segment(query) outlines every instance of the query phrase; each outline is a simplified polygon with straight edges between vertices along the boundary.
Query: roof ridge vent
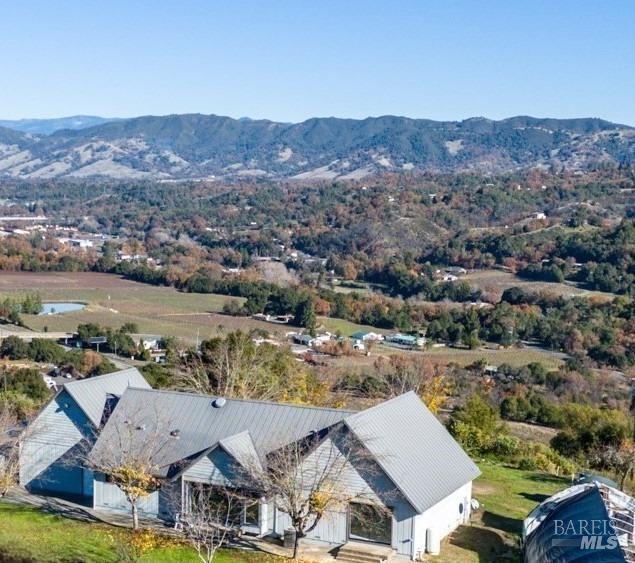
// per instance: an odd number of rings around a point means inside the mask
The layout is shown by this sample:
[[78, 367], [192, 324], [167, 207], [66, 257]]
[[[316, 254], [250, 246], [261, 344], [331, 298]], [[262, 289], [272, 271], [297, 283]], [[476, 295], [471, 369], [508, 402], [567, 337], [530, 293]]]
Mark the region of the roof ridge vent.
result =
[[217, 397], [219, 398], [215, 398], [212, 402], [212, 406], [215, 408], [222, 408], [226, 403], [226, 399], [223, 397]]

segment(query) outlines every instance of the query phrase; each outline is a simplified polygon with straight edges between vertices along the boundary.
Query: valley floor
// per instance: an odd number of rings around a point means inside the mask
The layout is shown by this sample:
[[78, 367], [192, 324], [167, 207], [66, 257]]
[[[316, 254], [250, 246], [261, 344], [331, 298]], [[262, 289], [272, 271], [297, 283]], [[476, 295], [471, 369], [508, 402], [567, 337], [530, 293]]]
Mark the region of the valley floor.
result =
[[[84, 310], [52, 315], [23, 315], [24, 323], [34, 331], [73, 332], [82, 323], [96, 323], [103, 326], [117, 327], [127, 323], [136, 323], [141, 333], [177, 337], [190, 344], [230, 331], [260, 329], [282, 338], [286, 332], [300, 329], [291, 325], [268, 323], [246, 317], [235, 317], [221, 313], [224, 304], [231, 300], [244, 301], [240, 299], [223, 295], [183, 293], [173, 288], [149, 285], [127, 280], [115, 275], [84, 272], [1, 272], [0, 277], [0, 297], [22, 295], [29, 291], [37, 291], [44, 301], [76, 301], [86, 303]], [[488, 364], [499, 365], [504, 362], [517, 367], [537, 360], [552, 369], [562, 362], [562, 355], [535, 347], [500, 349], [485, 346], [475, 350], [441, 347], [424, 351], [434, 361], [467, 365], [483, 358]], [[348, 336], [359, 330], [385, 331], [335, 318], [318, 317], [326, 330]], [[378, 355], [391, 355], [405, 351], [382, 345], [375, 348], [372, 356], [354, 356], [332, 360], [343, 367], [362, 366]]]

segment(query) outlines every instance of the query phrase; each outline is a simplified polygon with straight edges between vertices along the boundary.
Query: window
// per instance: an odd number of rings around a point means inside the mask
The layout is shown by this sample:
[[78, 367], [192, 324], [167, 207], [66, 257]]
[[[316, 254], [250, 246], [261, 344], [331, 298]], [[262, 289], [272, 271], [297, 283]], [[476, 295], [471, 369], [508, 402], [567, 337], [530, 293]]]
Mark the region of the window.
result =
[[380, 507], [369, 504], [355, 503], [350, 503], [349, 508], [349, 538], [355, 540], [386, 544], [391, 545], [392, 527], [392, 515], [389, 511]]
[[244, 524], [250, 526], [260, 526], [259, 517], [259, 503], [256, 501], [245, 505], [244, 514]]
[[228, 494], [224, 489], [210, 485], [189, 483], [188, 485], [189, 493], [189, 510], [195, 512], [197, 506], [205, 506], [214, 505], [218, 507], [220, 512], [228, 514], [228, 521], [231, 526], [239, 526], [260, 527], [259, 501], [257, 499], [244, 501], [233, 498], [231, 493]]

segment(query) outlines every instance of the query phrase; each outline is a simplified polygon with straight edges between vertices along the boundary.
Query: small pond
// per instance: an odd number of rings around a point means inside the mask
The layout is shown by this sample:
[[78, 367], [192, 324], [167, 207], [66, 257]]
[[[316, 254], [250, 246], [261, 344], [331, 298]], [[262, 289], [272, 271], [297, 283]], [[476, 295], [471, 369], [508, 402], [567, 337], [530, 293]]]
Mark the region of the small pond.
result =
[[42, 311], [38, 314], [45, 315], [58, 314], [71, 312], [78, 311], [84, 309], [86, 305], [84, 303], [72, 302], [46, 302], [42, 304]]

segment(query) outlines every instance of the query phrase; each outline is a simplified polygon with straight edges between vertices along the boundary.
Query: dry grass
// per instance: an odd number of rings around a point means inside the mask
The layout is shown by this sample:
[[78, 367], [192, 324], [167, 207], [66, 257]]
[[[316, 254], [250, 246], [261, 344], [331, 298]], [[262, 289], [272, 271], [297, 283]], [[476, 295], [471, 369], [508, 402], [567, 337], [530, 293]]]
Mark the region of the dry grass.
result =
[[558, 429], [528, 423], [511, 421], [506, 421], [505, 423], [510, 433], [515, 436], [524, 441], [529, 441], [542, 443], [548, 445], [553, 437], [558, 433]]
[[24, 322], [33, 330], [43, 330], [46, 326], [50, 332], [75, 330], [78, 324], [92, 322], [107, 326], [117, 327], [127, 322], [136, 323], [142, 333], [180, 337], [189, 342], [194, 342], [198, 336], [201, 340], [228, 330], [262, 328], [278, 328], [252, 319], [226, 316], [219, 313], [226, 302], [234, 298], [226, 296], [181, 293], [172, 288], [147, 285], [127, 280], [114, 275], [87, 273], [1, 273], [0, 278], [0, 296], [19, 295], [27, 291], [38, 291], [44, 301], [78, 301], [88, 304], [84, 310], [56, 315], [42, 316], [24, 315]]
[[45, 288], [65, 290], [76, 289], [91, 289], [126, 288], [133, 289], [146, 286], [132, 281], [126, 280], [119, 276], [106, 274], [87, 272], [0, 272], [0, 291], [9, 290], [37, 290]]
[[[56, 315], [44, 316], [25, 315], [24, 320], [31, 329], [41, 331], [46, 327], [51, 332], [69, 332], [75, 330], [78, 324], [92, 322], [107, 326], [118, 327], [127, 322], [137, 323], [140, 333], [178, 337], [190, 343], [234, 330], [262, 329], [281, 337], [288, 331], [298, 329], [290, 325], [279, 325], [242, 317], [233, 317], [220, 313], [224, 304], [233, 299], [243, 299], [220, 295], [182, 293], [173, 288], [154, 286], [130, 281], [114, 275], [93, 273], [45, 273], [11, 272], [0, 274], [0, 297], [21, 295], [27, 291], [38, 291], [44, 301], [79, 301], [88, 304], [84, 310]], [[362, 356], [340, 359], [335, 363], [360, 365], [367, 361], [371, 363], [377, 355], [424, 353], [440, 363], [470, 364], [482, 358], [492, 365], [509, 364], [518, 367], [534, 361], [542, 362], [547, 368], [556, 368], [562, 360], [552, 353], [535, 348], [507, 349], [495, 350], [489, 349], [467, 350], [448, 348], [436, 348], [423, 352], [406, 352], [386, 346], [376, 346], [370, 358]], [[338, 319], [320, 317], [319, 321], [327, 330], [347, 336], [358, 330], [384, 331]]]
[[361, 330], [378, 333], [385, 333], [390, 332], [385, 330], [366, 325], [357, 324], [343, 319], [326, 317], [318, 317], [319, 324], [323, 326], [325, 330], [334, 333], [338, 333], [344, 336], [349, 336], [355, 332]]
[[516, 367], [521, 367], [533, 362], [540, 362], [548, 369], [557, 369], [563, 362], [562, 354], [552, 352], [535, 347], [517, 348], [502, 348], [498, 349], [482, 348], [473, 350], [442, 347], [440, 348], [433, 348], [424, 352], [434, 360], [445, 363], [455, 363], [461, 366], [467, 366], [479, 360], [484, 359], [488, 365], [496, 365], [506, 364]]
[[531, 291], [535, 292], [544, 291], [564, 296], [591, 296], [608, 300], [612, 299], [615, 295], [608, 293], [586, 290], [569, 283], [558, 283], [526, 280], [511, 273], [499, 270], [477, 270], [461, 278], [469, 283], [473, 286], [484, 291], [496, 291], [501, 292], [511, 287], [519, 287], [527, 291]]
[[374, 346], [369, 356], [363, 353], [355, 353], [349, 356], [339, 356], [329, 360], [330, 365], [343, 370], [358, 371], [372, 366], [378, 357], [388, 357], [396, 355], [406, 355], [419, 354], [427, 356], [433, 363], [446, 365], [452, 363], [464, 367], [482, 359], [489, 365], [498, 366], [502, 364], [507, 364], [516, 367], [521, 367], [533, 362], [541, 363], [548, 369], [556, 369], [562, 365], [563, 361], [560, 354], [555, 354], [549, 351], [538, 348], [525, 348], [493, 349], [482, 348], [474, 350], [446, 348], [435, 348], [421, 351], [407, 350], [396, 348], [383, 344]]
[[[87, 305], [84, 310], [49, 316], [24, 315], [24, 321], [32, 330], [43, 331], [45, 326], [51, 332], [65, 332], [74, 331], [78, 324], [93, 322], [106, 326], [117, 327], [128, 322], [136, 323], [141, 333], [178, 337], [190, 343], [234, 330], [262, 329], [281, 337], [287, 332], [299, 329], [293, 326], [268, 323], [244, 317], [232, 317], [221, 313], [224, 304], [232, 300], [245, 301], [240, 298], [211, 294], [192, 294], [179, 292], [173, 288], [148, 285], [124, 279], [119, 276], [95, 273], [50, 273], [10, 272], [0, 274], [0, 297], [9, 295], [16, 297], [30, 291], [38, 291], [44, 301], [66, 301], [83, 302]], [[366, 327], [337, 319], [321, 319], [329, 330], [340, 330], [345, 335]]]

